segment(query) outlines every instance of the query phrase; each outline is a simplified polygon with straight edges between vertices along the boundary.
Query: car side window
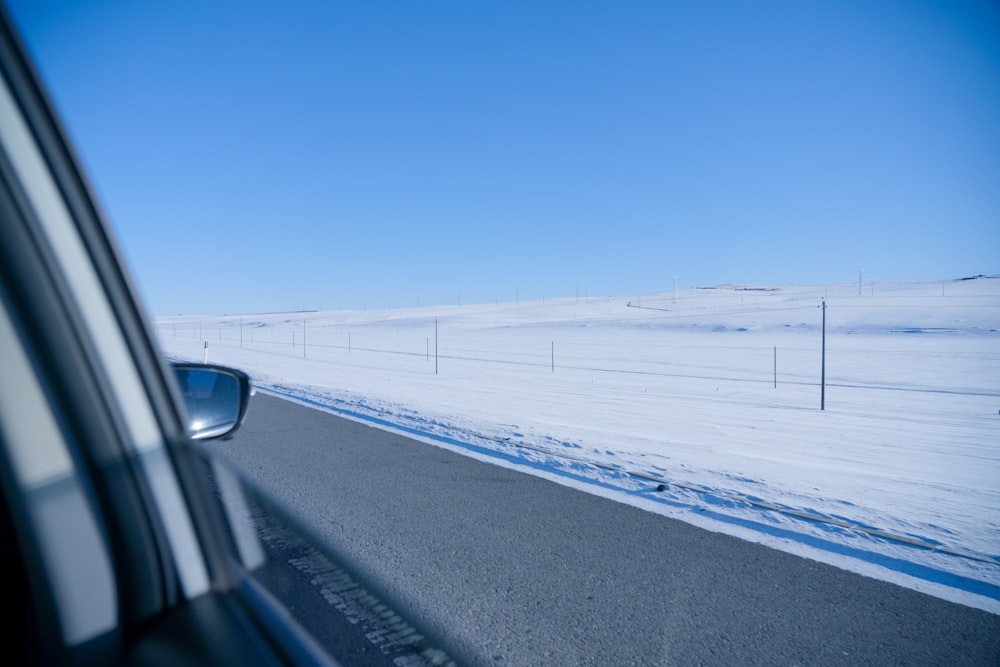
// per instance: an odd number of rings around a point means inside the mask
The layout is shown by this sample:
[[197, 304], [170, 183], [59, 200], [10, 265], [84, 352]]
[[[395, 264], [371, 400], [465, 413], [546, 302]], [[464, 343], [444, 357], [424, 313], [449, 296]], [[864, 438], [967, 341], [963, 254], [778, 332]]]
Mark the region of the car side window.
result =
[[61, 191], [40, 148], [7, 83], [0, 78], [0, 144], [37, 223], [38, 230], [68, 288], [79, 320], [79, 334], [93, 350], [106, 376], [114, 404], [127, 436], [123, 442], [131, 447], [147, 478], [152, 497], [164, 526], [185, 597], [194, 597], [208, 591], [209, 579], [202, 552], [166, 451], [162, 434], [141, 379], [107, 294]]

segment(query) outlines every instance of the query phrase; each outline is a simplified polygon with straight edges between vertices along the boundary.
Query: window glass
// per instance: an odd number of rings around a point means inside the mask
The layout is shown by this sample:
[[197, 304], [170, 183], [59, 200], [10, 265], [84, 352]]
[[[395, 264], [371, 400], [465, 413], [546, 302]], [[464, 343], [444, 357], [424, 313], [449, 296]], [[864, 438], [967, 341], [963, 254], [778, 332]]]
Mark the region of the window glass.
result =
[[102, 368], [106, 371], [123, 419], [127, 426], [131, 446], [138, 450], [140, 462], [149, 479], [153, 494], [167, 533], [185, 594], [194, 597], [208, 590], [208, 574], [180, 489], [163, 449], [162, 437], [138, 373], [101, 283], [58, 188], [5, 82], [0, 79], [0, 141], [20, 179], [23, 188], [71, 289], [91, 341], [97, 350]]

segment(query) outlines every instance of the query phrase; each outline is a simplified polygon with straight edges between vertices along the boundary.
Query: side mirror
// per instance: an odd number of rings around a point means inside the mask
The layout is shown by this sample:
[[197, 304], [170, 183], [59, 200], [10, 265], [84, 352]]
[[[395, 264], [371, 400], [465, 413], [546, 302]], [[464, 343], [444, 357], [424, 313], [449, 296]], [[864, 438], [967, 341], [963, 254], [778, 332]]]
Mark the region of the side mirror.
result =
[[219, 438], [233, 435], [244, 420], [252, 392], [252, 385], [249, 376], [241, 371], [221, 366], [181, 363], [172, 363], [172, 367], [186, 410], [188, 436], [195, 440]]

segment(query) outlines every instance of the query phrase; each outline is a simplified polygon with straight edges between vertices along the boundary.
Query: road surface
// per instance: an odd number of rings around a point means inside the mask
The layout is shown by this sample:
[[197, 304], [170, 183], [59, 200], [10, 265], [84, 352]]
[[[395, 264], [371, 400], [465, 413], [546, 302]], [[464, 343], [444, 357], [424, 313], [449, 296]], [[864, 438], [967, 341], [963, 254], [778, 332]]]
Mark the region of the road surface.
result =
[[247, 422], [234, 439], [212, 444], [246, 474], [291, 508], [322, 537], [353, 554], [384, 587], [416, 609], [424, 622], [448, 634], [465, 651], [489, 665], [838, 665], [883, 664], [1000, 665], [1000, 617], [677, 521], [528, 475], [489, 464], [271, 396], [256, 395]]

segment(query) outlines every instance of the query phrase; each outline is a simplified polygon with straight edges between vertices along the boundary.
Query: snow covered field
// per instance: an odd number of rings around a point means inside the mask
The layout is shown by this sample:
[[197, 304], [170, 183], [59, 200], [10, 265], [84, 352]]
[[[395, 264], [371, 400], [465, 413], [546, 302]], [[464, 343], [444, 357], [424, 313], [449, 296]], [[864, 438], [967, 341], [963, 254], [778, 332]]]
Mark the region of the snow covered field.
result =
[[[825, 286], [726, 286], [626, 297], [586, 297], [514, 303], [377, 310], [157, 318], [155, 325], [167, 356], [201, 361], [207, 348], [208, 360], [248, 370], [260, 389], [413, 435], [422, 440], [700, 525], [1000, 614], [1000, 276], [932, 283], [878, 284]], [[825, 410], [821, 410], [822, 299], [826, 299]]]

